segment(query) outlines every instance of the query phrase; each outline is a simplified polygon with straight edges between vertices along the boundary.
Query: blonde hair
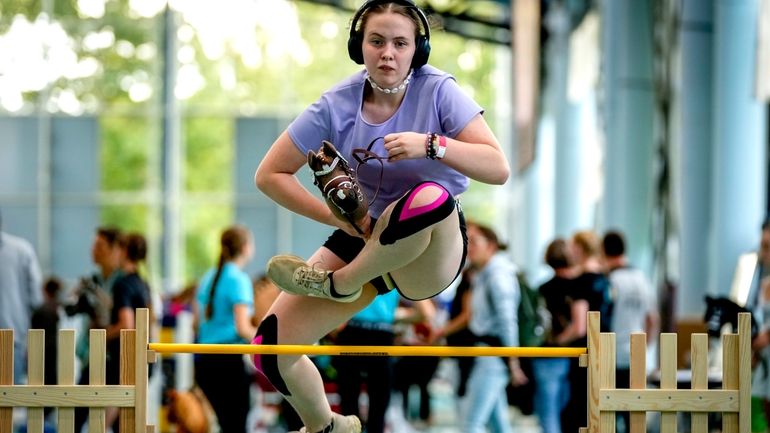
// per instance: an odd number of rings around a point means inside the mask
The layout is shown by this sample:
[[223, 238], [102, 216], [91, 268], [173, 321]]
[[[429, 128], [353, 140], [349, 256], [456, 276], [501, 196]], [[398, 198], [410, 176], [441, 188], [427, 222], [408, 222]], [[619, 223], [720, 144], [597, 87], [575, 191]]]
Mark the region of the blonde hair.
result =
[[594, 257], [600, 254], [600, 242], [598, 236], [593, 231], [587, 230], [579, 231], [574, 234], [572, 238], [573, 243], [580, 249], [585, 257]]

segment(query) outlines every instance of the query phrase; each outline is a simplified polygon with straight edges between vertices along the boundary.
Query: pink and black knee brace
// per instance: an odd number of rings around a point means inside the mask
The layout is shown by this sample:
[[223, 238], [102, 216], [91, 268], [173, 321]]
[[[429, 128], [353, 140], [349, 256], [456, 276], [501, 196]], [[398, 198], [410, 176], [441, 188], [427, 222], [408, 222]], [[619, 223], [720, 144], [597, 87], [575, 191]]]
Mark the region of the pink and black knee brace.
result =
[[[380, 237], [380, 244], [389, 245], [414, 234], [446, 218], [451, 215], [456, 206], [456, 201], [446, 188], [436, 182], [426, 181], [415, 186], [398, 200], [391, 214], [386, 227]], [[416, 196], [425, 188], [439, 188], [442, 192], [432, 203], [414, 208], [410, 207]]]
[[[280, 393], [284, 395], [291, 395], [279, 371], [277, 361], [277, 355], [259, 354], [254, 354], [252, 360], [257, 370], [261, 372]], [[259, 327], [256, 335], [252, 341], [252, 344], [261, 345], [273, 345], [277, 344], [277, 318], [273, 313], [264, 319]]]

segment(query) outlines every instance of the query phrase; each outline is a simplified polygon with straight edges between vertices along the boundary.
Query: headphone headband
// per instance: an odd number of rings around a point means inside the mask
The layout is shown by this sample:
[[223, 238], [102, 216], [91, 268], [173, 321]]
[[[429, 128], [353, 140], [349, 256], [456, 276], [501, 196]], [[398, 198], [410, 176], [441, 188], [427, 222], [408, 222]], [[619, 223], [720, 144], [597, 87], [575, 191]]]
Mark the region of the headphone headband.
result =
[[378, 5], [390, 3], [394, 3], [408, 8], [415, 11], [422, 26], [422, 31], [418, 30], [419, 34], [416, 39], [416, 48], [412, 63], [412, 68], [418, 68], [422, 66], [427, 62], [430, 51], [430, 24], [424, 12], [415, 4], [413, 0], [366, 0], [356, 12], [351, 20], [348, 43], [348, 50], [350, 58], [359, 64], [364, 64], [361, 46], [363, 40], [361, 32], [357, 29], [358, 23], [361, 18], [366, 11]]

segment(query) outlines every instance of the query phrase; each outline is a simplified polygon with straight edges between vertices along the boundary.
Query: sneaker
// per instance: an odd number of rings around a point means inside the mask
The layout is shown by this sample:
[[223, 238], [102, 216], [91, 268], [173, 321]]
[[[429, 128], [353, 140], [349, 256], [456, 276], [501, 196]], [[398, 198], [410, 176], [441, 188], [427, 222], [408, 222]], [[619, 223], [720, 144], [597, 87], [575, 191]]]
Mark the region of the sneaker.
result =
[[302, 258], [292, 255], [279, 255], [271, 258], [267, 266], [267, 276], [282, 290], [291, 294], [324, 298], [345, 303], [353, 302], [360, 297], [362, 290], [344, 297], [336, 297], [331, 295], [331, 282], [329, 276], [330, 272], [307, 264]]
[[[361, 423], [357, 416], [353, 415], [345, 416], [333, 412], [332, 417], [332, 422], [319, 433], [361, 433]], [[304, 426], [299, 433], [308, 433], [306, 428]]]

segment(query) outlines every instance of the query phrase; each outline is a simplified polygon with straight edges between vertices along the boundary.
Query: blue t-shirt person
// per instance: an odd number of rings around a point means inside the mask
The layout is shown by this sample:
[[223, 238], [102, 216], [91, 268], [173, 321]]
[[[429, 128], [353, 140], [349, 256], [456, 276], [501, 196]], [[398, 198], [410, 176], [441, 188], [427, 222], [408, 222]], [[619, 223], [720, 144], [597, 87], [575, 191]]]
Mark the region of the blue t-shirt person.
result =
[[[213, 313], [210, 319], [200, 321], [198, 328], [198, 343], [209, 344], [245, 343], [236, 330], [233, 309], [234, 305], [245, 304], [252, 310], [254, 301], [252, 285], [248, 275], [233, 263], [229, 262], [223, 265], [222, 273], [217, 284], [213, 302]], [[211, 284], [217, 269], [215, 268], [208, 271], [200, 281], [197, 297], [201, 312], [205, 311], [210, 301]]]

